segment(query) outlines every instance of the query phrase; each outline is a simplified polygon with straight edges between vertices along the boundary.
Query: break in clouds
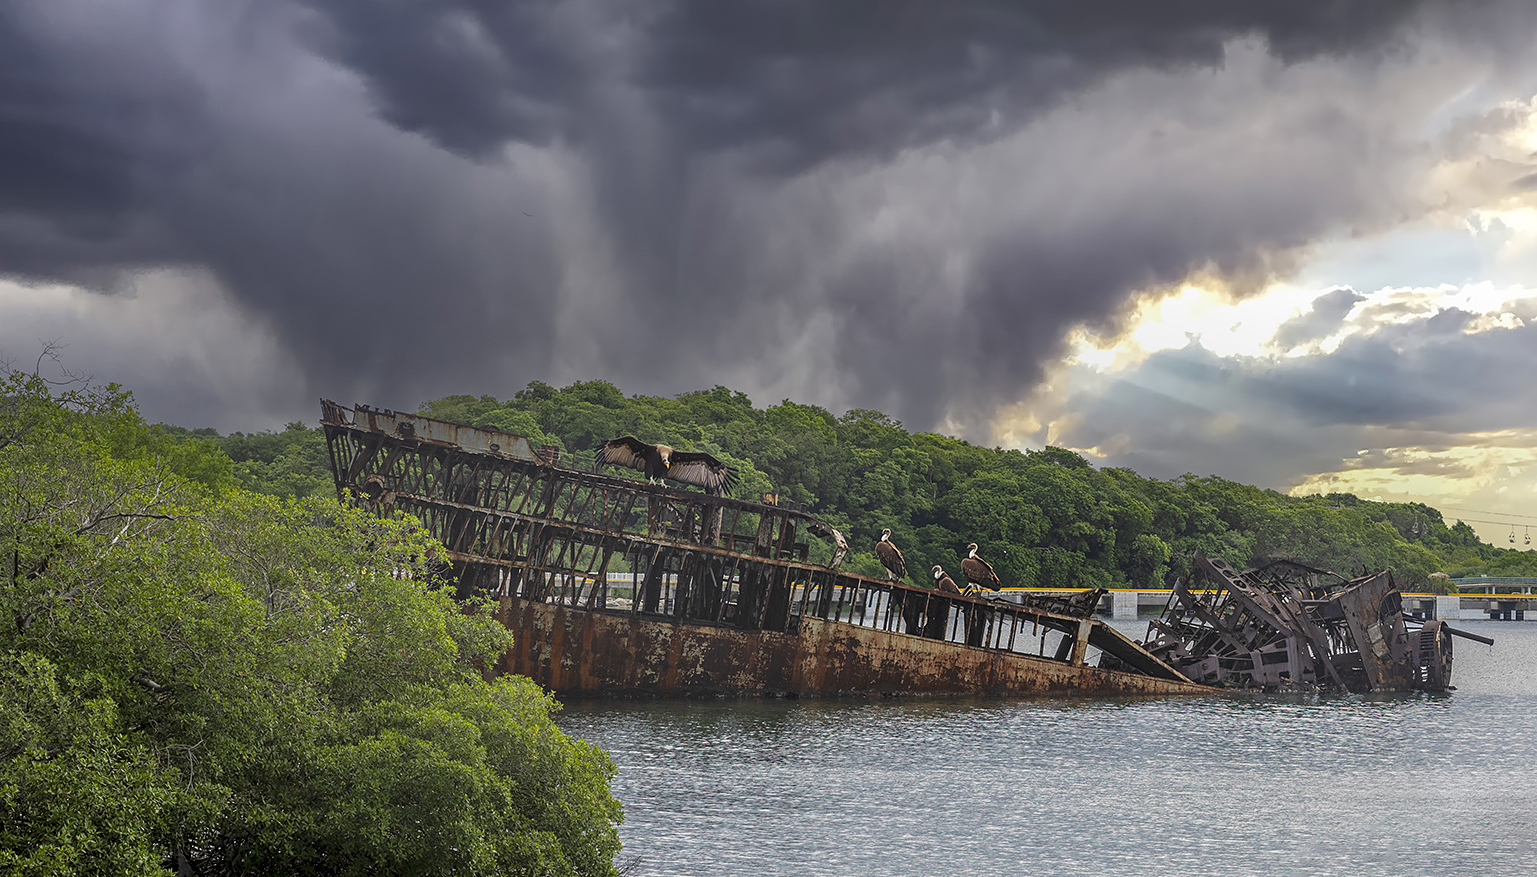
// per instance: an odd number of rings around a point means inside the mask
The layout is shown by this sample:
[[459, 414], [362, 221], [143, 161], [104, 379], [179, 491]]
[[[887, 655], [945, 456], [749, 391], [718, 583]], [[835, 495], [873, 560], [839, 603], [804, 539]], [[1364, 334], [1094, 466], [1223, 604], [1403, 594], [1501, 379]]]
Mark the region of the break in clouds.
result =
[[[1240, 294], [1293, 269], [1317, 240], [1374, 233], [1460, 203], [1436, 172], [1521, 120], [1489, 109], [1516, 96], [1533, 25], [1524, 4], [1219, 2], [1168, 4], [565, 2], [232, 2], [15, 0], [0, 7], [0, 278], [0, 347], [16, 358], [57, 337], [110, 378], [132, 383], [154, 418], [250, 429], [249, 405], [270, 417], [312, 417], [315, 395], [403, 408], [455, 391], [508, 396], [529, 380], [611, 379], [627, 391], [670, 394], [723, 382], [765, 404], [786, 396], [827, 406], [880, 408], [919, 430], [938, 427], [986, 442], [993, 412], [1030, 394], [1076, 325], [1114, 333], [1135, 296], [1197, 276], [1222, 278]], [[1495, 198], [1531, 170], [1517, 162], [1481, 172], [1479, 198]]]

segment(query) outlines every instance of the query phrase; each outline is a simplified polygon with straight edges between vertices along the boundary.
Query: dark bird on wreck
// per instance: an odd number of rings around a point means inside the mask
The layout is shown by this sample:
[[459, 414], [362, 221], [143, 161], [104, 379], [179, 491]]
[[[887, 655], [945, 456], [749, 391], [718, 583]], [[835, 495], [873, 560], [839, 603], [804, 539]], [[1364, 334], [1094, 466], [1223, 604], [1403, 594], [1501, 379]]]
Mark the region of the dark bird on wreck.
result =
[[667, 445], [645, 443], [631, 434], [604, 442], [596, 452], [595, 467], [607, 464], [641, 470], [652, 483], [660, 483], [664, 479], [703, 488], [712, 495], [724, 495], [736, 485], [739, 475], [709, 453], [678, 451]]
[[906, 570], [905, 560], [900, 551], [890, 540], [891, 530], [887, 528], [882, 530], [882, 536], [875, 548], [875, 553], [878, 559], [887, 570], [892, 580], [900, 580], [905, 576]]
[[943, 593], [960, 594], [961, 590], [941, 566], [936, 564], [932, 568], [935, 590]]
[[992, 567], [984, 560], [977, 556], [979, 546], [975, 543], [970, 543], [967, 548], [968, 554], [961, 564], [964, 577], [970, 582], [990, 590], [1000, 590], [1001, 582]]

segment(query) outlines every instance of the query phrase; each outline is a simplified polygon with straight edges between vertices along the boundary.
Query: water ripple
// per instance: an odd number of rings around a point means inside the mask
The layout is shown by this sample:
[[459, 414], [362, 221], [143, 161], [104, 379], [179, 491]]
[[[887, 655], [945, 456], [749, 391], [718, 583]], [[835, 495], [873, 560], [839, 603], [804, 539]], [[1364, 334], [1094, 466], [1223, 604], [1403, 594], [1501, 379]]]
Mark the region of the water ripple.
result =
[[573, 703], [561, 718], [563, 727], [610, 750], [619, 766], [615, 792], [626, 805], [625, 856], [639, 856], [636, 873], [648, 875], [767, 874], [846, 875], [968, 874], [1155, 875], [1167, 873], [1263, 875], [1530, 874], [1537, 850], [1537, 740], [1530, 731], [1537, 703], [1537, 624], [1463, 625], [1498, 637], [1496, 648], [1459, 649], [1454, 672], [1461, 690], [1450, 695], [1245, 697], [1165, 700], [982, 701], [970, 700]]

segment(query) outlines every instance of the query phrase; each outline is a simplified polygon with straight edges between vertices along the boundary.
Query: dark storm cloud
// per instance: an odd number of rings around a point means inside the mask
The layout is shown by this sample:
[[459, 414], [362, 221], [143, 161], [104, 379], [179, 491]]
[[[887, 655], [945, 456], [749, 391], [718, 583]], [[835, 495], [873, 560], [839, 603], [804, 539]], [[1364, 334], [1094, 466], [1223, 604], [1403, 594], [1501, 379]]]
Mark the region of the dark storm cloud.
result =
[[141, 206], [148, 187], [196, 153], [203, 135], [200, 124], [201, 96], [192, 83], [161, 56], [137, 51], [132, 44], [151, 35], [129, 19], [114, 33], [78, 24], [48, 8], [21, 3], [0, 5], [0, 271], [78, 279], [98, 266], [132, 258], [152, 258], [171, 252], [170, 242], [147, 225]]
[[[916, 142], [967, 135], [988, 124], [994, 111], [1025, 113], [1111, 70], [1137, 65], [1215, 64], [1222, 59], [1224, 42], [1236, 36], [1259, 35], [1285, 60], [1374, 45], [1415, 13], [1421, 3], [1372, 0], [1367, 2], [1129, 3], [892, 2], [876, 0], [830, 4], [818, 0], [648, 3], [503, 3], [472, 0], [383, 5], [365, 0], [305, 0], [331, 23], [318, 45], [368, 78], [389, 120], [471, 154], [492, 153], [507, 140], [583, 139], [593, 133], [590, 100], [617, 74], [650, 93], [681, 147], [697, 150], [745, 147], [794, 166], [868, 149], [886, 153]], [[626, 58], [626, 39], [637, 41]]]
[[[883, 407], [921, 429], [950, 414], [976, 426], [998, 402], [1020, 397], [1073, 323], [1111, 325], [1130, 293], [1204, 269], [1262, 277], [1278, 257], [1344, 225], [1369, 228], [1419, 209], [1394, 193], [1433, 159], [1419, 143], [1423, 105], [1399, 122], [1394, 101], [1436, 100], [1382, 86], [1379, 64], [1408, 65], [1402, 45], [1424, 38], [1427, 5], [1401, 2], [1116, 4], [455, 2], [378, 4], [353, 0], [203, 4], [147, 1], [128, 11], [83, 0], [20, 0], [0, 7], [0, 274], [114, 287], [114, 272], [180, 264], [207, 269], [242, 308], [265, 320], [302, 363], [315, 391], [406, 405], [443, 392], [511, 392], [528, 379], [610, 378], [631, 391], [675, 392], [718, 381], [830, 405]], [[1298, 377], [1299, 394], [1328, 400], [1328, 392]]]
[[124, 10], [79, 1], [7, 4], [0, 13], [0, 71], [0, 196], [0, 275], [74, 282], [113, 292], [132, 289], [131, 272], [169, 264], [208, 268], [254, 316], [268, 318], [314, 381], [294, 395], [388, 392], [391, 404], [416, 404], [431, 382], [449, 372], [519, 364], [531, 371], [543, 366], [549, 350], [551, 265], [547, 233], [523, 214], [537, 199], [527, 182], [458, 159], [371, 118], [361, 91], [294, 45], [295, 13], [274, 3], [208, 7], [156, 2]]
[[1537, 388], [1527, 378], [1531, 351], [1537, 342], [1537, 327], [1494, 329], [1472, 335], [1458, 331], [1469, 315], [1450, 309], [1416, 324], [1387, 326], [1370, 335], [1348, 338], [1333, 355], [1283, 360], [1245, 377], [1246, 391], [1285, 406], [1302, 421], [1317, 425], [1334, 424], [1421, 426], [1451, 432], [1477, 432], [1527, 427], [1537, 399]]

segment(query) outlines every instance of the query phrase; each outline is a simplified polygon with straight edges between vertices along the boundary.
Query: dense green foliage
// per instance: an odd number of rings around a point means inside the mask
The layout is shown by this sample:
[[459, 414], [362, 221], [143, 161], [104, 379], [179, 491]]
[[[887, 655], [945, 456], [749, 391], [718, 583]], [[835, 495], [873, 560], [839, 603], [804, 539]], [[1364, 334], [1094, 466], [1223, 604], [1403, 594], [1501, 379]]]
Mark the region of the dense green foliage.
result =
[[[33, 375], [0, 375], [0, 558], [4, 559], [0, 636], [0, 874], [158, 874], [187, 869], [203, 874], [613, 874], [620, 810], [608, 791], [614, 765], [601, 751], [563, 735], [551, 722], [554, 701], [525, 678], [506, 676], [487, 682], [479, 668], [510, 645], [510, 636], [481, 605], [457, 605], [430, 581], [439, 548], [413, 519], [379, 520], [325, 498], [277, 499], [233, 487], [241, 471], [210, 436], [147, 427], [116, 388], [55, 389]], [[303, 466], [275, 465], [304, 447], [312, 431], [294, 427], [299, 439], [261, 463], [278, 482], [304, 486]], [[280, 441], [242, 436], [256, 446]]]
[[906, 555], [911, 583], [927, 584], [929, 567], [938, 562], [955, 574], [966, 544], [975, 540], [1007, 585], [1157, 586], [1187, 574], [1194, 550], [1223, 557], [1241, 568], [1282, 556], [1347, 574], [1389, 568], [1410, 587], [1428, 587], [1430, 574], [1537, 575], [1537, 552], [1502, 550], [1481, 542], [1466, 523], [1447, 524], [1437, 510], [1424, 505], [1372, 502], [1347, 494], [1297, 498], [1215, 477], [1188, 475], [1169, 481], [1144, 478], [1129, 470], [1096, 468], [1079, 455], [1061, 448], [1027, 451], [988, 449], [937, 434], [912, 434], [881, 412], [854, 409], [839, 417], [821, 408], [786, 401], [761, 411], [743, 394], [719, 387], [668, 398], [625, 395], [612, 384], [594, 381], [558, 389], [535, 381], [506, 401], [487, 396], [451, 396], [426, 403], [421, 412], [439, 418], [508, 430], [563, 449], [568, 463], [589, 460], [592, 449], [606, 439], [626, 433], [685, 449], [709, 451], [739, 469], [743, 477], [737, 495], [752, 498], [771, 492], [803, 505], [843, 529], [859, 552], [847, 561], [856, 571], [882, 572], [870, 549], [885, 526]]
[[287, 424], [283, 432], [235, 433], [225, 437], [208, 428], [193, 430], [162, 424], [155, 425], [153, 433], [161, 441], [177, 442], [177, 446], [206, 446], [227, 456], [233, 464], [230, 468], [231, 483], [245, 490], [279, 497], [302, 498], [335, 495], [334, 481], [329, 466], [324, 438], [321, 430], [295, 422]]
[[[490, 396], [451, 396], [426, 403], [421, 412], [441, 419], [502, 429], [563, 450], [568, 465], [588, 465], [596, 445], [621, 433], [715, 454], [743, 474], [736, 495], [756, 499], [769, 492], [808, 508], [843, 529], [858, 551], [846, 562], [855, 571], [884, 575], [871, 550], [882, 528], [889, 527], [908, 560], [910, 582], [927, 585], [927, 569], [938, 562], [955, 574], [964, 545], [975, 540], [1006, 582], [1023, 586], [1066, 583], [1113, 586], [1164, 584], [1188, 573], [1191, 553], [1198, 549], [1244, 567], [1280, 556], [1348, 574], [1389, 567], [1412, 588], [1431, 586], [1428, 575], [1537, 575], [1537, 552], [1501, 549], [1482, 542], [1466, 523], [1447, 524], [1438, 510], [1421, 504], [1372, 502], [1347, 494], [1292, 497], [1215, 477], [1187, 475], [1169, 482], [1144, 478], [1129, 470], [1098, 468], [1061, 447], [1027, 452], [983, 448], [937, 434], [911, 434], [879, 411], [855, 410], [838, 417], [821, 408], [786, 401], [761, 411], [743, 394], [720, 387], [670, 398], [630, 396], [606, 382], [581, 382], [559, 389], [535, 381], [506, 402]], [[231, 476], [242, 488], [276, 496], [319, 496], [333, 492], [322, 432], [295, 422], [281, 432], [220, 437], [212, 431], [157, 427], [180, 438], [214, 443], [235, 460]]]

